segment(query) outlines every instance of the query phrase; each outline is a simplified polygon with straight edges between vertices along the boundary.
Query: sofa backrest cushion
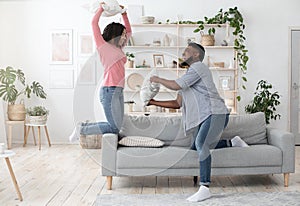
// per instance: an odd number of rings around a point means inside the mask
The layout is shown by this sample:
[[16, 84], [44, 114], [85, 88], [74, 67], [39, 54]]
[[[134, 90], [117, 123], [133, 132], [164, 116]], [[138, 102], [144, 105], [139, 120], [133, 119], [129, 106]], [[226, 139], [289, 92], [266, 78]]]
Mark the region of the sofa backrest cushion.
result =
[[149, 115], [151, 116], [137, 115], [125, 115], [124, 118], [122, 127], [120, 133], [121, 136], [147, 136], [156, 138], [162, 141], [167, 145], [179, 146], [186, 147], [190, 147], [192, 139], [192, 135], [185, 136], [183, 130], [183, 125], [181, 121], [182, 120], [181, 116], [177, 115], [163, 116], [155, 116]]
[[241, 115], [230, 115], [229, 121], [227, 126], [224, 131], [221, 138], [224, 139], [231, 139], [235, 136], [240, 136], [246, 143], [251, 144], [263, 144], [267, 143], [266, 131], [266, 127], [265, 116], [263, 112], [257, 112], [257, 113]]

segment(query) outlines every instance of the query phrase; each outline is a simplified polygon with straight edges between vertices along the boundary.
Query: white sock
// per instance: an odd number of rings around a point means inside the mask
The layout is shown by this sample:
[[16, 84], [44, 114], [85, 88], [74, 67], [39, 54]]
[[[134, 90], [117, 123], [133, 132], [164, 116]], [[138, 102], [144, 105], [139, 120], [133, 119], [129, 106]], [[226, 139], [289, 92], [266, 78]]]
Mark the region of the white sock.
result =
[[199, 189], [196, 193], [186, 199], [189, 201], [192, 202], [199, 202], [207, 199], [211, 197], [211, 194], [208, 187], [201, 185]]
[[232, 140], [231, 138], [232, 147], [249, 147], [249, 145], [238, 136], [235, 136]]
[[77, 123], [75, 128], [74, 129], [72, 133], [69, 137], [69, 141], [71, 142], [75, 142], [79, 141], [80, 135], [81, 122], [79, 123]]

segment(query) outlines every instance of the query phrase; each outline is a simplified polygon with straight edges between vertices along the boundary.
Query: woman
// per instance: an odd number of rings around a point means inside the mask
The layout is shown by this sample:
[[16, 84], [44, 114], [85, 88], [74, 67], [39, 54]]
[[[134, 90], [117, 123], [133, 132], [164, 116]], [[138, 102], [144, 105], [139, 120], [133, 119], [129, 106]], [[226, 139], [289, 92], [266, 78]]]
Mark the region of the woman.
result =
[[[123, 93], [125, 74], [125, 70], [124, 65], [127, 59], [125, 54], [122, 50], [131, 34], [131, 27], [126, 12], [122, 13], [122, 17], [125, 25], [113, 22], [106, 26], [102, 35], [99, 25], [100, 16], [103, 12], [102, 5], [106, 3], [101, 3], [100, 6], [92, 20], [92, 29], [100, 60], [104, 68], [103, 81], [100, 91], [100, 101], [103, 107], [107, 122], [81, 123], [80, 135], [81, 134], [85, 135], [111, 133], [118, 134], [123, 121], [124, 111], [124, 98]], [[70, 138], [71, 142], [79, 138], [79, 132], [74, 131]], [[122, 9], [125, 7], [119, 5]]]

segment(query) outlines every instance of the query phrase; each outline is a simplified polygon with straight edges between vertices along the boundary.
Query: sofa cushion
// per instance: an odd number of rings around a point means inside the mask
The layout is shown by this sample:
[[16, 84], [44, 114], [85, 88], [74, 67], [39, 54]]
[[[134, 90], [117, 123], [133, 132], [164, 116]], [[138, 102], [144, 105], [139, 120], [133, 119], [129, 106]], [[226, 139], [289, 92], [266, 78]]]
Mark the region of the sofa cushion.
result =
[[125, 115], [122, 127], [119, 135], [126, 136], [147, 136], [155, 138], [165, 142], [165, 145], [169, 145], [186, 147], [190, 147], [192, 139], [192, 134], [188, 134], [187, 137], [184, 135], [182, 122], [181, 121], [181, 116], [174, 115], [170, 116], [145, 116], [141, 115], [137, 116], [133, 115]]
[[165, 144], [162, 141], [154, 138], [149, 137], [137, 136], [126, 136], [128, 137], [123, 137], [119, 142], [120, 145], [134, 147], [161, 147]]
[[[196, 151], [179, 147], [146, 148], [122, 147], [118, 149], [117, 156], [117, 167], [121, 169], [130, 168], [160, 168], [164, 169], [171, 168], [198, 168], [199, 164], [198, 155]], [[282, 153], [280, 149], [274, 146], [268, 145], [253, 145], [247, 148], [235, 147], [211, 150], [212, 158], [212, 167], [217, 168], [252, 167], [263, 166], [261, 167], [272, 166], [282, 166]]]
[[241, 115], [230, 115], [229, 122], [223, 133], [221, 138], [224, 139], [231, 139], [235, 136], [239, 136], [247, 143], [251, 145], [252, 144], [263, 144], [267, 143], [266, 130], [265, 116], [263, 112], [259, 112], [257, 113]]

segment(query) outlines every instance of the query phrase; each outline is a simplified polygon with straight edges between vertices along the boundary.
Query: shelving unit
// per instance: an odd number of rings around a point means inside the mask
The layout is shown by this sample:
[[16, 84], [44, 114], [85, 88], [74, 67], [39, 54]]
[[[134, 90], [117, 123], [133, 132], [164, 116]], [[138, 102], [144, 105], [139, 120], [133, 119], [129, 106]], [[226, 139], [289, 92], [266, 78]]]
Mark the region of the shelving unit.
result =
[[[133, 73], [138, 73], [144, 76], [154, 68], [153, 63], [153, 54], [159, 54], [163, 55], [164, 61], [163, 67], [156, 68], [158, 71], [160, 76], [170, 79], [175, 79], [183, 75], [187, 70], [183, 68], [179, 68], [178, 61], [186, 47], [188, 38], [192, 39], [196, 42], [200, 42], [200, 33], [193, 33], [193, 30], [197, 28], [198, 24], [133, 24], [132, 27], [133, 32], [132, 39], [133, 46], [126, 46], [125, 50], [136, 55], [135, 64], [140, 65], [146, 61], [146, 65], [149, 65], [149, 68], [126, 68], [126, 76]], [[225, 38], [234, 43], [234, 36], [228, 36], [230, 29], [229, 25], [225, 24], [220, 25], [212, 24], [206, 24], [204, 28], [216, 27], [215, 41], [216, 39], [215, 46], [204, 46], [206, 53], [206, 57], [203, 62], [209, 65], [209, 67], [212, 72], [216, 86], [220, 94], [224, 99], [228, 107], [232, 110], [231, 114], [238, 114], [237, 108], [238, 80], [239, 71], [235, 59], [237, 54], [233, 45], [221, 46], [221, 43]], [[125, 86], [124, 95], [125, 93], [125, 101], [132, 101], [139, 102], [139, 91], [136, 90], [132, 90]], [[169, 90], [161, 90], [159, 94], [156, 98], [162, 100], [171, 98], [169, 96], [176, 97], [176, 92]], [[224, 68], [215, 66], [208, 60], [215, 62], [225, 62]], [[168, 67], [174, 59], [177, 63], [177, 67], [175, 68]], [[161, 46], [153, 45], [153, 41], [159, 39], [161, 43]], [[171, 42], [164, 42], [164, 38], [167, 35]], [[229, 60], [231, 60], [232, 68], [229, 68]], [[222, 85], [226, 85], [225, 89], [220, 86]], [[219, 82], [222, 81], [228, 81], [229, 82]], [[127, 78], [125, 83], [127, 85]], [[207, 58], [208, 56], [213, 58]]]

